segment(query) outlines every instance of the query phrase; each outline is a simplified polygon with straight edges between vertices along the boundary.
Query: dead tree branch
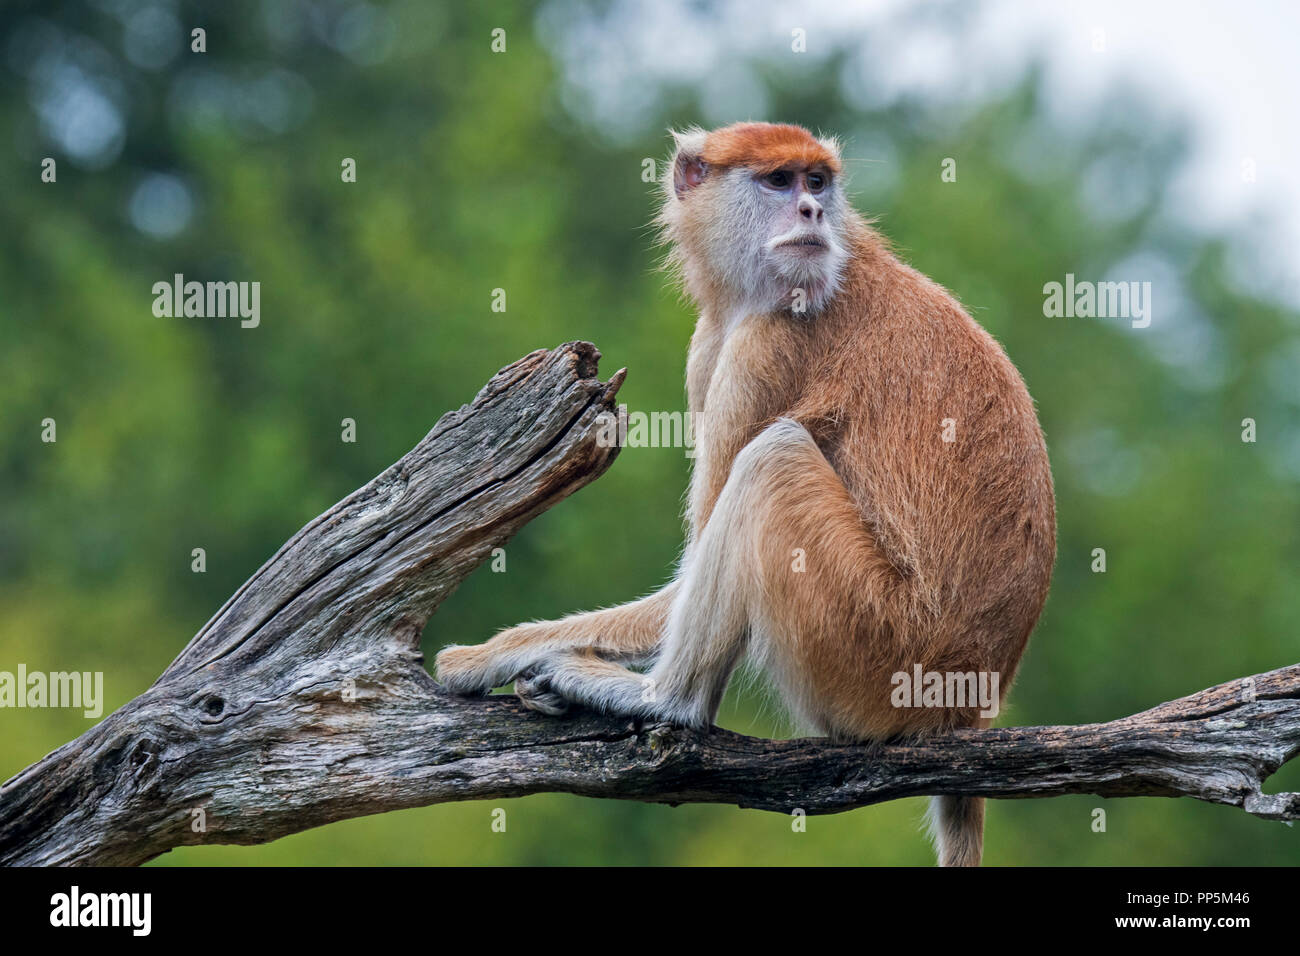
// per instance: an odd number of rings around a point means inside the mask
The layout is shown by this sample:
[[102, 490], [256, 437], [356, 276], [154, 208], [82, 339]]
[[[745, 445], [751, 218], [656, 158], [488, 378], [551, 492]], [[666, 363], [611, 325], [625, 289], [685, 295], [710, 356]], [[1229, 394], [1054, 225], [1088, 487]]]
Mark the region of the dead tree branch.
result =
[[[470, 405], [443, 417], [411, 453], [294, 535], [209, 621], [149, 690], [0, 787], [0, 864], [138, 864], [181, 844], [255, 844], [345, 818], [448, 801], [512, 797], [547, 791], [665, 803], [714, 802], [779, 811], [836, 812], [907, 796], [941, 793], [1015, 798], [1086, 792], [1103, 796], [1184, 796], [1238, 807], [1269, 820], [1300, 819], [1300, 794], [1263, 795], [1261, 784], [1300, 749], [1300, 664], [1221, 685], [1127, 718], [1102, 724], [964, 731], [912, 744], [862, 748], [814, 740], [769, 741], [716, 730], [702, 734], [663, 725], [645, 726], [582, 712], [557, 720], [526, 711], [510, 695], [469, 701], [446, 695], [423, 668], [419, 637], [430, 614], [474, 568], [526, 522], [601, 474], [618, 452], [596, 440], [602, 417], [612, 413], [622, 372], [605, 384], [596, 379], [597, 350], [585, 342], [527, 356], [497, 374]], [[191, 826], [201, 810], [206, 831]]]

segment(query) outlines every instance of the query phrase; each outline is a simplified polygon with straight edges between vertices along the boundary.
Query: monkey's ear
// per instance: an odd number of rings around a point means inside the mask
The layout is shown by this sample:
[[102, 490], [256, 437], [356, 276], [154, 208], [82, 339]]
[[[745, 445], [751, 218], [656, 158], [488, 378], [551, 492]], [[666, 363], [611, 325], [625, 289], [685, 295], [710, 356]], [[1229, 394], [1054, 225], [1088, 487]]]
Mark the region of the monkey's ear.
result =
[[676, 197], [680, 199], [689, 191], [704, 181], [708, 173], [708, 167], [701, 157], [705, 139], [707, 134], [702, 130], [694, 128], [683, 132], [671, 131], [677, 147], [673, 162], [673, 186]]
[[691, 189], [703, 182], [707, 175], [707, 165], [697, 156], [692, 156], [679, 152], [674, 163], [674, 191], [679, 200]]

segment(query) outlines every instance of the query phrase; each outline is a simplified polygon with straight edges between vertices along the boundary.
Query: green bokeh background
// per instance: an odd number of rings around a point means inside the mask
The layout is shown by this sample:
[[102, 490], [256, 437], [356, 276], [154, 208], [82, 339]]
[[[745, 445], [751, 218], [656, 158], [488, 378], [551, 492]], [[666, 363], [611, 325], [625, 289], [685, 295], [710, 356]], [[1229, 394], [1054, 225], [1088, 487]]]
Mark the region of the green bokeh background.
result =
[[[0, 669], [104, 671], [108, 712], [144, 690], [229, 594], [298, 528], [406, 452], [443, 412], [465, 403], [498, 368], [534, 349], [582, 337], [600, 346], [603, 375], [630, 368], [621, 397], [632, 410], [680, 410], [692, 313], [659, 271], [650, 228], [655, 188], [642, 180], [643, 159], [666, 155], [665, 127], [706, 121], [694, 88], [623, 76], [657, 98], [642, 132], [608, 137], [570, 94], [532, 4], [282, 2], [162, 5], [184, 29], [206, 27], [208, 50], [144, 68], [124, 54], [125, 25], [142, 3], [6, 3], [0, 17], [0, 633]], [[830, 56], [790, 57], [788, 30], [744, 64], [765, 88], [768, 115], [843, 135], [855, 199], [914, 265], [951, 289], [1006, 348], [1036, 398], [1054, 464], [1061, 536], [1055, 582], [1002, 725], [1106, 721], [1223, 681], [1298, 661], [1300, 541], [1300, 317], [1230, 268], [1237, 235], [1188, 235], [1161, 212], [1166, 188], [1191, 149], [1184, 117], [1118, 88], [1110, 107], [1060, 123], [1046, 108], [1039, 69], [994, 98], [944, 107], [906, 98], [869, 110], [846, 96], [843, 66], [856, 47], [881, 37], [839, 37]], [[259, 847], [185, 847], [155, 864], [929, 864], [918, 799], [812, 820], [801, 834], [781, 815], [709, 806], [664, 807], [550, 796], [439, 806], [342, 822]], [[605, 477], [531, 523], [509, 544], [506, 574], [479, 569], [429, 622], [424, 649], [480, 640], [508, 624], [626, 600], [663, 583], [677, 554], [688, 461], [679, 449], [626, 449]], [[1300, 861], [1300, 832], [1190, 800], [1065, 798], [989, 803], [987, 864], [1293, 864]], [[123, 124], [119, 145], [94, 158], [64, 154], [40, 92], [69, 64], [106, 90]], [[1044, 318], [1042, 285], [1065, 277], [1155, 280], [1155, 321], [1144, 331], [1117, 320]], [[244, 330], [233, 320], [153, 317], [151, 286], [179, 272], [189, 278], [261, 281], [261, 327]], [[77, 710], [0, 710], [0, 778], [7, 778], [91, 725]], [[160, 239], [133, 224], [132, 196], [156, 172], [178, 178], [194, 205], [184, 229]], [[749, 734], [784, 734], [789, 728], [760, 691], [740, 682], [729, 692], [720, 723]], [[1094, 209], [1096, 183], [1129, 197], [1118, 214]], [[566, 15], [600, 21], [608, 5], [565, 5]], [[1300, 767], [1272, 780], [1272, 789], [1300, 789]], [[58, 160], [57, 184], [39, 181], [43, 156]], [[358, 182], [340, 182], [342, 158], [356, 158]], [[58, 443], [40, 442], [41, 420], [57, 420]], [[341, 419], [357, 420], [357, 443], [340, 442]], [[191, 573], [193, 547], [207, 549], [207, 573]], [[490, 830], [493, 807], [507, 808], [507, 832]], [[1108, 572], [1091, 573], [1092, 549], [1106, 549]], [[958, 160], [957, 183], [940, 181], [944, 158]], [[1258, 422], [1258, 442], [1241, 442], [1244, 417]], [[491, 52], [490, 32], [507, 30], [507, 52]], [[1107, 810], [1107, 832], [1092, 832], [1093, 808]], [[507, 290], [507, 312], [491, 311], [494, 288]]]

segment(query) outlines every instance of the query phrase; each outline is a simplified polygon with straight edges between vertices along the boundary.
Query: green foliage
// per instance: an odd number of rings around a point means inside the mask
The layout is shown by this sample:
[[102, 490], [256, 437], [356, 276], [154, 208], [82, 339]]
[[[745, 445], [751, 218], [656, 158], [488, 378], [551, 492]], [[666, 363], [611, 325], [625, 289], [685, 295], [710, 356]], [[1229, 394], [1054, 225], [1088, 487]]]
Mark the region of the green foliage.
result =
[[[397, 27], [387, 58], [359, 66], [304, 27], [284, 28], [299, 4], [180, 5], [179, 23], [207, 26], [208, 53], [181, 52], [160, 70], [134, 66], [123, 54], [122, 3], [8, 4], [0, 14], [3, 66], [0, 231], [0, 669], [104, 671], [109, 710], [143, 691], [226, 597], [299, 527], [404, 453], [446, 411], [466, 402], [498, 368], [531, 350], [583, 337], [603, 349], [603, 375], [629, 367], [622, 398], [633, 410], [680, 410], [691, 311], [654, 266], [654, 187], [641, 181], [642, 159], [666, 154], [663, 128], [700, 121], [690, 90], [670, 90], [639, 140], [610, 142], [561, 105], [559, 66], [536, 38], [530, 6], [409, 3], [387, 8]], [[1131, 102], [1058, 128], [1043, 109], [1036, 70], [1006, 96], [978, 107], [937, 112], [912, 102], [863, 113], [841, 91], [836, 58], [765, 76], [771, 117], [844, 133], [848, 156], [870, 160], [855, 143], [890, 144], [887, 162], [853, 162], [855, 199], [913, 264], [952, 290], [1009, 351], [1036, 397], [1054, 464], [1061, 532], [1054, 590], [1002, 722], [1032, 724], [1108, 720], [1228, 679], [1294, 662], [1300, 611], [1297, 473], [1283, 443], [1300, 401], [1277, 357], [1297, 353], [1296, 315], [1236, 286], [1226, 263], [1232, 238], [1179, 235], [1159, 215], [1164, 189], [1188, 148], [1179, 124]], [[546, 796], [507, 802], [507, 833], [490, 832], [490, 803], [441, 806], [338, 823], [258, 848], [186, 848], [160, 861], [190, 864], [375, 863], [929, 863], [917, 800], [811, 821], [801, 834], [782, 816], [724, 807], [661, 807]], [[478, 571], [429, 623], [424, 650], [480, 639], [513, 622], [622, 601], [662, 584], [676, 558], [688, 462], [679, 449], [626, 449], [606, 477], [527, 526], [508, 548], [508, 572]], [[1178, 801], [1072, 798], [991, 803], [987, 861], [994, 864], [1296, 863], [1298, 835], [1231, 810]], [[126, 123], [123, 149], [106, 165], [80, 164], [48, 139], [32, 106], [38, 81], [22, 66], [34, 19], [53, 28], [48, 55], [95, 43]], [[1118, 320], [1044, 318], [1042, 285], [1071, 273], [1096, 281], [1137, 254], [1159, 258], [1180, 295], [1157, 283], [1153, 328], [1139, 331]], [[188, 278], [261, 281], [261, 327], [242, 330], [234, 320], [154, 317], [151, 285], [180, 271]], [[90, 725], [77, 711], [0, 711], [0, 778], [7, 778]], [[187, 227], [160, 240], [136, 229], [127, 210], [143, 176], [178, 175], [195, 201]], [[722, 723], [753, 734], [789, 730], [760, 692], [740, 685], [729, 694]], [[1081, 184], [1103, 162], [1139, 194], [1120, 216], [1098, 216]], [[303, 99], [285, 121], [256, 119], [280, 91]], [[40, 157], [59, 159], [57, 184], [39, 181]], [[489, 32], [508, 30], [508, 53], [491, 53]], [[1258, 421], [1259, 443], [1240, 441], [1242, 418]], [[39, 441], [43, 418], [58, 421], [58, 443]], [[311, 6], [327, 29], [346, 8]], [[193, 547], [207, 549], [207, 573], [190, 572]], [[957, 183], [940, 181], [943, 158], [958, 159]], [[342, 158], [357, 159], [357, 183], [340, 181]], [[340, 442], [341, 419], [356, 419], [357, 443]], [[1090, 831], [1095, 806], [1108, 811], [1107, 833]], [[1107, 573], [1091, 572], [1092, 549], [1106, 549]], [[507, 312], [490, 309], [495, 288], [507, 289]], [[1135, 266], [1116, 278], [1150, 279]]]

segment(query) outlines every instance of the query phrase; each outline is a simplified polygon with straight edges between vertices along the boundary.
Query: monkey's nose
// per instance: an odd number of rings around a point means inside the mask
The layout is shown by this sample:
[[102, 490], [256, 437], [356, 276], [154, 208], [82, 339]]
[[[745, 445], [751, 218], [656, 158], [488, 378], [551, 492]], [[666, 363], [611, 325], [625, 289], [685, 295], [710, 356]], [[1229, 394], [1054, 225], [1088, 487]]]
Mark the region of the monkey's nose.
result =
[[809, 196], [805, 196], [800, 199], [798, 206], [799, 213], [803, 218], [820, 222], [823, 217], [823, 211], [818, 202]]

